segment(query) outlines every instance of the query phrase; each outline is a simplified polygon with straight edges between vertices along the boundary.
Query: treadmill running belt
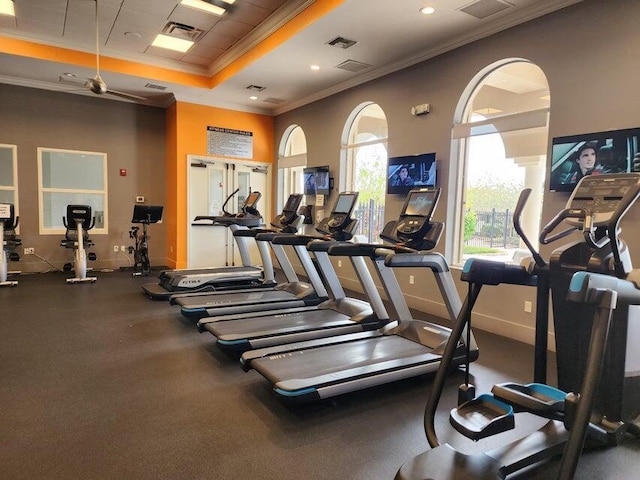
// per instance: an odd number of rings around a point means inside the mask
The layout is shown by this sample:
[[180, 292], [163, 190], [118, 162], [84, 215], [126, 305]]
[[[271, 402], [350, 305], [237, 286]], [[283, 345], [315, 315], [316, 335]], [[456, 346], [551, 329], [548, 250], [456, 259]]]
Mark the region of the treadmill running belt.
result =
[[321, 309], [313, 311], [287, 313], [269, 316], [205, 324], [205, 328], [219, 339], [228, 341], [282, 334], [329, 328], [355, 323], [348, 316], [330, 309]]
[[207, 296], [183, 297], [178, 299], [176, 303], [186, 308], [194, 307], [211, 308], [229, 305], [264, 304], [273, 302], [286, 301], [295, 298], [295, 295], [286, 291], [264, 291], [222, 294]]
[[374, 375], [412, 365], [438, 361], [441, 357], [432, 353], [428, 347], [396, 335], [388, 335], [368, 338], [346, 343], [299, 351], [294, 351], [253, 360], [251, 366], [279, 388], [289, 390], [316, 387], [362, 376]]

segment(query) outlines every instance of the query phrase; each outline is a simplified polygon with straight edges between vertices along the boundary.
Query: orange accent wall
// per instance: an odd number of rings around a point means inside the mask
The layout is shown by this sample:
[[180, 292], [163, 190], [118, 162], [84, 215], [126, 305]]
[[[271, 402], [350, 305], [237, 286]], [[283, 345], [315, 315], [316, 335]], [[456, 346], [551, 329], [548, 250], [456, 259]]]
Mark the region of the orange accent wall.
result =
[[187, 227], [189, 220], [187, 216], [188, 205], [187, 186], [187, 155], [207, 155], [207, 125], [253, 132], [253, 160], [272, 163], [275, 157], [274, 134], [274, 120], [271, 116], [255, 114], [199, 105], [183, 102], [177, 102], [167, 109], [167, 179], [166, 218], [171, 219], [167, 224], [167, 257], [170, 268], [185, 268], [187, 264]]

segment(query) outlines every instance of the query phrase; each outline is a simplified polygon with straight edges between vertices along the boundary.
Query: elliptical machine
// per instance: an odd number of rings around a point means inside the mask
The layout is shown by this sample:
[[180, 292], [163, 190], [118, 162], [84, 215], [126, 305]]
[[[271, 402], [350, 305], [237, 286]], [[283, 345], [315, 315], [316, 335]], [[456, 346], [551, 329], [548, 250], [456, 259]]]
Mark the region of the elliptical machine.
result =
[[[596, 445], [615, 445], [626, 431], [638, 436], [640, 429], [628, 418], [615, 417], [615, 409], [624, 403], [622, 397], [632, 395], [631, 388], [607, 391], [612, 398], [610, 402], [599, 401], [597, 386], [601, 378], [621, 383], [618, 353], [611, 361], [610, 352], [622, 349], [623, 360], [626, 347], [613, 332], [611, 318], [616, 307], [615, 294], [587, 287], [579, 279], [594, 276], [589, 271], [604, 273], [613, 281], [626, 277], [631, 270], [628, 248], [619, 237], [621, 220], [640, 195], [640, 174], [618, 174], [582, 178], [565, 207], [541, 232], [541, 244], [550, 244], [578, 230], [585, 239], [554, 250], [550, 265], [534, 249], [520, 228], [519, 217], [530, 191], [523, 192], [514, 213], [514, 225], [536, 261], [528, 267], [475, 259], [466, 262], [461, 279], [469, 283], [469, 292], [448, 343], [427, 404], [424, 421], [427, 438], [432, 449], [405, 463], [396, 476], [396, 480], [501, 479], [543, 460], [564, 454], [558, 478], [565, 480], [573, 478], [585, 439]], [[537, 286], [536, 361], [535, 382], [527, 385], [507, 383], [494, 386], [491, 393], [475, 397], [475, 389], [466, 382], [459, 392], [459, 406], [451, 411], [450, 423], [457, 431], [474, 441], [515, 428], [514, 412], [528, 412], [549, 420], [541, 429], [508, 445], [487, 452], [464, 454], [447, 444], [440, 444], [435, 429], [435, 415], [456, 344], [466, 327], [470, 326], [472, 308], [483, 285], [497, 285], [501, 283]], [[583, 336], [584, 332], [569, 332], [558, 327], [563, 322], [575, 320], [574, 329], [585, 331], [589, 338], [584, 352], [573, 351], [575, 371], [581, 373], [579, 395], [564, 387], [559, 373], [559, 389], [545, 384], [546, 362], [547, 308], [550, 289], [553, 293], [559, 372], [563, 367], [564, 334]], [[586, 316], [584, 311], [569, 313], [575, 301], [589, 303], [590, 310]], [[560, 273], [564, 269], [570, 270], [570, 284], [563, 293]], [[569, 228], [553, 235], [554, 230], [562, 223], [569, 223]], [[628, 305], [623, 305], [614, 312], [628, 315]], [[627, 323], [627, 318], [618, 318], [614, 323]]]
[[0, 204], [0, 236], [2, 239], [2, 253], [0, 256], [0, 286], [16, 286], [19, 282], [7, 280], [8, 276], [8, 265], [9, 261], [19, 261], [20, 258], [18, 253], [13, 251], [17, 246], [21, 245], [21, 241], [16, 235], [15, 230], [19, 223], [19, 217], [15, 216], [14, 204]]
[[[67, 205], [66, 217], [63, 215], [63, 224], [66, 228], [65, 239], [61, 241], [60, 245], [65, 248], [74, 248], [74, 256], [73, 269], [75, 274], [75, 278], [67, 278], [67, 283], [95, 282], [98, 277], [87, 277], [87, 260], [96, 260], [97, 256], [94, 252], [87, 253], [85, 247], [90, 247], [94, 245], [87, 232], [95, 226], [95, 217], [92, 216], [92, 210], [91, 206], [85, 205]], [[64, 265], [64, 271], [70, 271], [72, 267], [70, 263]]]

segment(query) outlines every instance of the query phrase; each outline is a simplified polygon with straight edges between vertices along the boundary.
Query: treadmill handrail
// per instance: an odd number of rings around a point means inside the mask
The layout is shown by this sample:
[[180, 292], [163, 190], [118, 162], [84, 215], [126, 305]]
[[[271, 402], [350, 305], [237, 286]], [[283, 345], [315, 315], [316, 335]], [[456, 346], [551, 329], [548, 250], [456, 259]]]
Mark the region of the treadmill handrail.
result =
[[314, 240], [323, 240], [328, 237], [323, 237], [308, 235], [304, 235], [285, 233], [280, 233], [273, 237], [272, 243], [276, 244], [283, 245], [306, 245], [310, 242]]
[[334, 256], [344, 256], [348, 257], [365, 256], [373, 258], [386, 256], [386, 253], [382, 255], [377, 252], [381, 249], [388, 249], [393, 247], [382, 244], [376, 243], [339, 243], [341, 244], [332, 245], [328, 250], [329, 255]]
[[396, 253], [397, 252], [388, 255], [385, 259], [385, 265], [392, 268], [403, 267], [419, 267], [431, 269], [434, 273], [450, 271], [449, 265], [442, 254], [435, 252]]

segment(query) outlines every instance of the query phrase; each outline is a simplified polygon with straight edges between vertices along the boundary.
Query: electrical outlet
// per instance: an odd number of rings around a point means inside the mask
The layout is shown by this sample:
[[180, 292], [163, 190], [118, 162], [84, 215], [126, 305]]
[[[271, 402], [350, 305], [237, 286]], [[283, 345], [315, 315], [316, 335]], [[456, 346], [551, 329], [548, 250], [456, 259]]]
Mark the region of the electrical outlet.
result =
[[527, 313], [532, 313], [532, 302], [530, 301], [524, 301], [524, 311]]
[[409, 277], [409, 284], [412, 285], [414, 284], [414, 277], [415, 276], [411, 275]]
[[121, 245], [120, 249], [122, 252], [126, 252], [127, 249], [125, 245]]
[[119, 251], [119, 247], [116, 245], [115, 244], [113, 248], [114, 252], [118, 253], [117, 252]]
[[24, 254], [26, 255], [31, 254], [35, 254], [35, 248], [31, 247], [25, 247], [24, 250]]
[[342, 266], [342, 261], [340, 260], [338, 260], [338, 267], [341, 268]]

